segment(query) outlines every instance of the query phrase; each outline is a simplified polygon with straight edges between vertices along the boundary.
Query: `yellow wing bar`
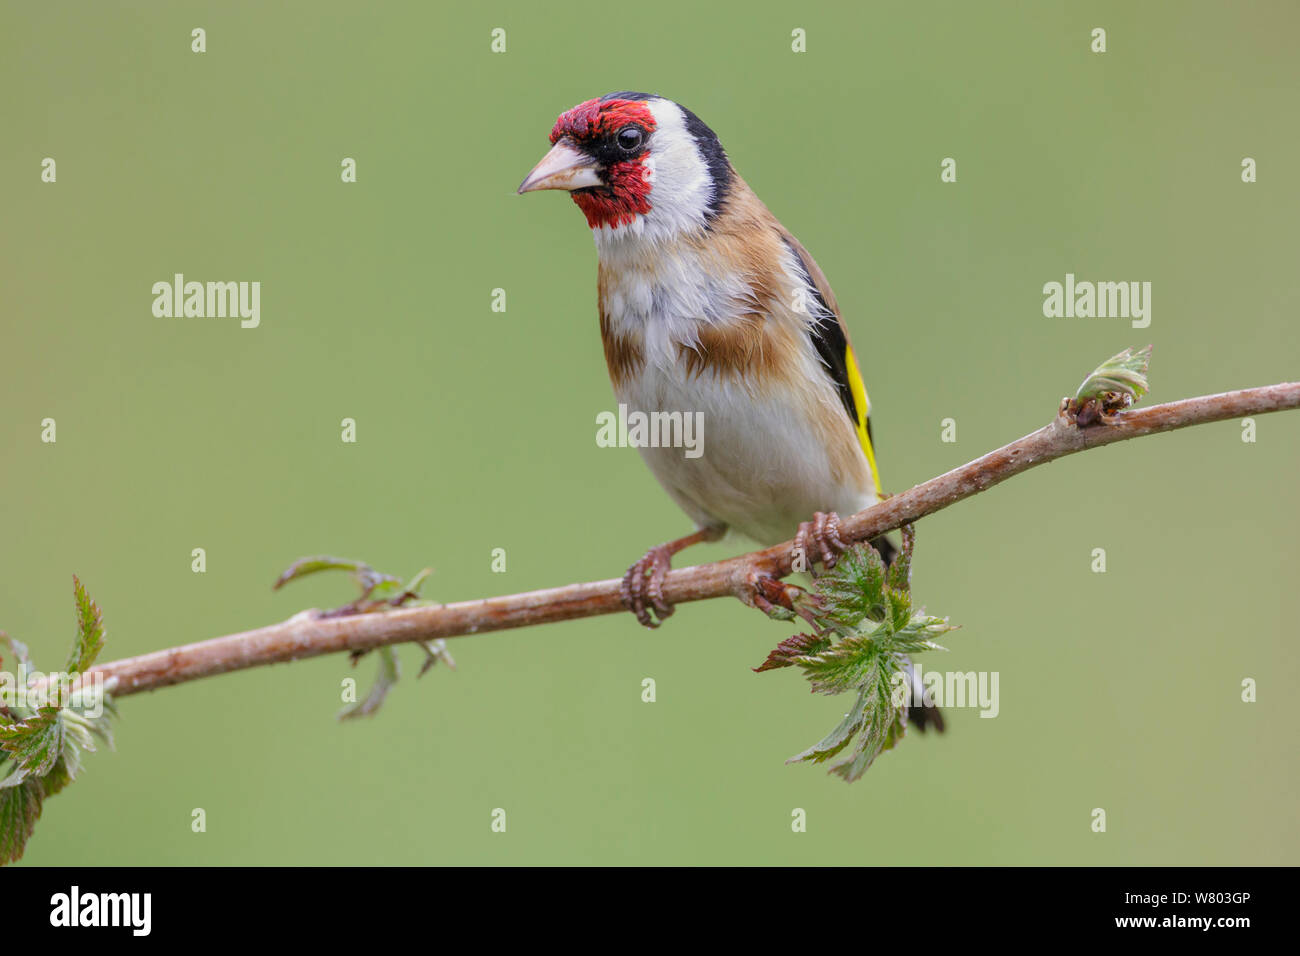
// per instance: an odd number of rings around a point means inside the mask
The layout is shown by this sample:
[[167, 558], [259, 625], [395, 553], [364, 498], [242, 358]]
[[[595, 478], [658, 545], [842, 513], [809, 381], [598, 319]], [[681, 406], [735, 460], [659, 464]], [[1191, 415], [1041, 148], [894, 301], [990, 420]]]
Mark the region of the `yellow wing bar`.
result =
[[857, 413], [856, 431], [860, 442], [868, 461], [878, 498], [883, 496], [879, 473], [876, 461], [869, 422], [870, 404], [852, 348], [846, 345], [846, 363], [852, 399]]

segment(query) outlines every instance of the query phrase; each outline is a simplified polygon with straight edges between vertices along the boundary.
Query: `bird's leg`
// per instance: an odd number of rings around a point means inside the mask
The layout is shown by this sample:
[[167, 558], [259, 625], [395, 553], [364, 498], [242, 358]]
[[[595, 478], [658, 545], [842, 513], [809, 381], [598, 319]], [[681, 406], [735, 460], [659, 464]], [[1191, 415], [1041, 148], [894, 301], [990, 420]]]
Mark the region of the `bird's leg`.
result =
[[[621, 596], [624, 605], [635, 614], [640, 624], [651, 628], [656, 627], [667, 617], [673, 613], [673, 606], [665, 601], [662, 590], [665, 577], [671, 566], [672, 556], [693, 544], [720, 540], [726, 528], [706, 527], [690, 535], [651, 548], [643, 557], [629, 568], [622, 581]], [[657, 622], [651, 615], [647, 605], [647, 600], [659, 617]]]
[[[803, 556], [810, 567], [818, 558], [826, 569], [832, 569], [840, 556], [848, 549], [848, 545], [839, 537], [839, 515], [834, 512], [815, 512], [811, 521], [801, 523], [794, 539], [794, 548]], [[816, 553], [810, 553], [809, 544], [816, 548]]]

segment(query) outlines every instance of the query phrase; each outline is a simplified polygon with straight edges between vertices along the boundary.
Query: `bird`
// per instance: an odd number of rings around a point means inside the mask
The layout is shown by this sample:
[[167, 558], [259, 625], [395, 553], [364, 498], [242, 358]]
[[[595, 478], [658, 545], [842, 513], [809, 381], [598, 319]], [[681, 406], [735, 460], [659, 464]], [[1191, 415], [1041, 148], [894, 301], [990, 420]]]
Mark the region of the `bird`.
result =
[[[621, 600], [645, 627], [656, 627], [674, 610], [662, 593], [673, 556], [695, 543], [718, 540], [731, 530], [765, 547], [787, 540], [795, 529], [795, 546], [808, 564], [831, 568], [847, 547], [839, 534], [839, 514], [857, 512], [883, 498], [871, 424], [871, 405], [836, 298], [823, 272], [799, 240], [773, 215], [738, 173], [714, 132], [691, 110], [663, 96], [623, 90], [582, 102], [560, 114], [549, 133], [550, 149], [519, 185], [518, 194], [544, 190], [566, 190], [587, 219], [597, 249], [599, 323], [608, 373], [616, 397], [628, 414], [699, 415], [703, 450], [693, 458], [669, 443], [641, 443], [637, 449], [662, 487], [694, 524], [694, 532], [651, 548], [623, 575]], [[896, 549], [884, 536], [872, 541], [887, 563]], [[758, 607], [773, 609], [761, 587], [750, 598]]]

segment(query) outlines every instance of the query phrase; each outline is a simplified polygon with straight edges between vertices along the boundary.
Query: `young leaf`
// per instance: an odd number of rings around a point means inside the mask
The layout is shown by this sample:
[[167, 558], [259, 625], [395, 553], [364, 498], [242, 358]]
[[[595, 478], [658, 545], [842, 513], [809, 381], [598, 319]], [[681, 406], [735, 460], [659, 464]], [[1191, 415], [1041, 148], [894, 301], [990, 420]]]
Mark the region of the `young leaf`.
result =
[[[348, 604], [322, 613], [323, 617], [340, 617], [385, 611], [404, 606], [417, 597], [420, 588], [434, 570], [425, 567], [404, 584], [399, 578], [378, 571], [364, 562], [328, 556], [316, 556], [297, 560], [280, 575], [273, 587], [277, 589], [289, 582], [313, 573], [329, 570], [344, 570], [349, 572], [360, 590], [360, 597]], [[364, 700], [345, 708], [337, 715], [340, 720], [372, 715], [377, 711], [400, 676], [400, 666], [396, 652], [391, 646], [377, 649], [379, 665], [375, 680]], [[422, 676], [434, 665], [440, 662], [455, 670], [455, 661], [447, 650], [445, 640], [440, 639], [429, 641], [414, 641], [426, 655], [418, 676]], [[361, 655], [353, 654], [354, 665]]]
[[1150, 391], [1147, 376], [1153, 346], [1148, 345], [1135, 351], [1131, 348], [1127, 348], [1100, 365], [1083, 381], [1076, 392], [1075, 401], [1081, 404], [1091, 399], [1100, 399], [1105, 393], [1117, 393], [1127, 397], [1125, 404], [1130, 404]]
[[858, 544], [842, 555], [835, 569], [816, 579], [818, 631], [813, 634], [798, 634], [782, 642], [756, 671], [798, 665], [815, 692], [827, 694], [857, 693], [853, 707], [825, 738], [789, 760], [821, 763], [841, 753], [852, 742], [856, 741], [852, 755], [830, 769], [848, 782], [860, 778], [883, 751], [892, 748], [905, 732], [909, 695], [895, 693], [901, 687], [910, 692], [910, 654], [940, 648], [934, 638], [954, 628], [947, 621], [913, 609], [910, 591], [910, 566], [915, 534], [910, 526], [903, 528], [903, 549], [887, 571], [875, 548]]
[[885, 750], [891, 749], [904, 732], [900, 712], [895, 709], [878, 707], [875, 714], [884, 715], [885, 724], [878, 719], [867, 724], [859, 738], [859, 746], [853, 757], [832, 767], [831, 771], [846, 782], [853, 782], [859, 779], [869, 768], [877, 757]]
[[400, 677], [400, 665], [394, 648], [387, 646], [376, 649], [379, 661], [379, 667], [373, 684], [365, 699], [345, 709], [337, 715], [340, 720], [372, 715], [379, 709], [391, 689], [397, 682]]
[[43, 787], [38, 780], [24, 779], [11, 786], [8, 781], [0, 781], [0, 866], [17, 860], [21, 857], [27, 841], [33, 833], [35, 823], [41, 813], [44, 796]]
[[779, 643], [762, 664], [752, 670], [759, 672], [785, 667], [792, 666], [798, 658], [819, 653], [830, 646], [832, 638], [822, 635], [799, 633]]
[[796, 661], [815, 692], [831, 695], [839, 694], [865, 686], [874, 681], [874, 670], [881, 647], [874, 639], [882, 626], [864, 620], [861, 633], [843, 638], [828, 649], [818, 654], [801, 658]]
[[347, 570], [361, 592], [353, 602], [323, 613], [325, 617], [339, 617], [381, 611], [403, 606], [418, 596], [418, 590], [426, 578], [433, 573], [431, 568], [424, 568], [405, 584], [398, 578], [378, 571], [364, 562], [327, 556], [315, 556], [297, 560], [280, 575], [272, 587], [278, 589], [287, 583], [313, 573], [329, 570]]
[[[61, 702], [40, 707], [26, 714], [0, 706], [0, 798], [0, 866], [20, 858], [46, 798], [63, 790], [78, 774], [84, 752], [96, 750], [96, 739], [112, 744], [109, 722], [116, 712], [109, 694], [115, 682], [79, 684], [71, 694], [66, 693], [72, 685], [63, 681], [46, 688], [47, 697], [52, 695]], [[74, 590], [78, 621], [78, 633], [68, 660], [67, 671], [85, 674], [104, 645], [103, 614], [74, 576]], [[0, 637], [0, 643], [31, 669], [25, 646], [8, 636]]]
[[396, 580], [379, 572], [364, 562], [329, 556], [313, 556], [300, 559], [291, 564], [276, 580], [273, 589], [279, 589], [291, 581], [325, 570], [346, 570], [352, 575], [365, 594], [383, 580]]
[[85, 673], [91, 666], [101, 650], [104, 642], [104, 629], [101, 610], [91, 599], [79, 579], [74, 574], [74, 590], [78, 621], [78, 633], [66, 667], [67, 672]]
[[1149, 390], [1147, 375], [1151, 353], [1151, 345], [1139, 350], [1126, 349], [1108, 360], [1092, 372], [1078, 388], [1075, 398], [1063, 404], [1063, 410], [1074, 424], [1081, 429], [1110, 423], [1116, 413], [1130, 406]]
[[29, 777], [39, 777], [49, 772], [64, 751], [64, 726], [60, 718], [60, 706], [52, 705], [41, 708], [36, 715], [17, 721], [0, 724], [0, 747], [12, 755], [18, 772]]
[[816, 581], [816, 590], [823, 600], [823, 614], [829, 621], [853, 624], [865, 618], [879, 617], [884, 601], [885, 571], [883, 562], [878, 552], [868, 544], [860, 544], [853, 547], [840, 557], [835, 568], [822, 574]]
[[84, 749], [92, 752], [96, 750], [95, 739], [104, 744], [111, 750], [115, 748], [111, 722], [119, 716], [111, 691], [117, 685], [114, 677], [98, 694], [92, 687], [71, 694], [71, 701], [64, 707], [63, 714], [66, 725], [70, 728], [74, 725], [87, 732], [89, 736], [78, 733], [77, 737]]
[[887, 581], [888, 586], [905, 592], [910, 593], [911, 583], [911, 561], [914, 548], [915, 536], [915, 529], [913, 524], [906, 524], [900, 529], [903, 540], [903, 547], [895, 556], [888, 568]]
[[55, 795], [72, 782], [79, 767], [79, 755], [72, 758], [60, 758], [48, 774], [38, 780], [44, 796], [49, 797]]
[[821, 762], [839, 753], [850, 740], [862, 729], [868, 694], [865, 690], [860, 692], [853, 707], [835, 729], [815, 745], [788, 759], [787, 763], [803, 761]]

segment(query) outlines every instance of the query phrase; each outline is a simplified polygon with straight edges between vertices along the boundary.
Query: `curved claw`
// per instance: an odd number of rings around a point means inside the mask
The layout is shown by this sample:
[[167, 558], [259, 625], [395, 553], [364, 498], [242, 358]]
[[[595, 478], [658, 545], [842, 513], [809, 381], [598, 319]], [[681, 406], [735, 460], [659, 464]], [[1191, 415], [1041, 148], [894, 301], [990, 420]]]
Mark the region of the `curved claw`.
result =
[[741, 597], [771, 618], [784, 621], [794, 620], [796, 614], [815, 626], [816, 621], [809, 604], [809, 595], [804, 589], [755, 570], [747, 572], [745, 580], [746, 593]]
[[[701, 528], [694, 533], [652, 548], [625, 573], [619, 592], [624, 606], [631, 610], [643, 626], [654, 628], [674, 612], [674, 608], [664, 597], [663, 590], [667, 574], [671, 567], [671, 557], [686, 547], [700, 542], [717, 541], [725, 532], [725, 526], [712, 525]], [[657, 622], [651, 615], [646, 600], [658, 616]]]
[[[667, 573], [671, 566], [671, 552], [667, 546], [661, 545], [651, 549], [625, 572], [620, 591], [623, 604], [632, 611], [643, 626], [654, 629], [675, 610], [666, 600], [663, 594], [663, 586]], [[647, 600], [658, 616], [658, 621], [651, 615]]]
[[795, 548], [800, 549], [804, 555], [809, 555], [808, 546], [810, 542], [816, 549], [817, 556], [826, 569], [833, 568], [842, 554], [849, 548], [839, 535], [839, 515], [834, 512], [815, 512], [811, 521], [801, 523], [794, 539]]

